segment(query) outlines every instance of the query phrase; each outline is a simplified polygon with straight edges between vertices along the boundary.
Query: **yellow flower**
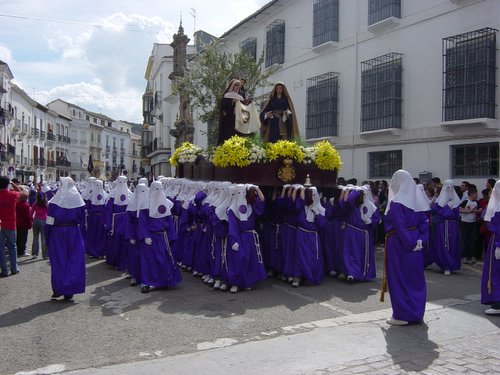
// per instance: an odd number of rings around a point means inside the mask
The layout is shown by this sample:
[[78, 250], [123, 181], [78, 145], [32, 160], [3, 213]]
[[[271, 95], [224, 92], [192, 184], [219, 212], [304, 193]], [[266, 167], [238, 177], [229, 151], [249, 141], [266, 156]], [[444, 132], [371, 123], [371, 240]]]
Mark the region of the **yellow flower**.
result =
[[326, 140], [315, 143], [313, 147], [317, 148], [316, 149], [316, 156], [315, 163], [319, 169], [328, 170], [335, 170], [333, 169], [341, 170], [343, 163], [337, 150]]
[[238, 136], [233, 136], [215, 149], [215, 152], [213, 158], [213, 164], [217, 167], [224, 167], [233, 166], [242, 167], [246, 166], [250, 164], [249, 155], [250, 157], [250, 152], [247, 146], [246, 139]]
[[297, 162], [302, 162], [305, 156], [305, 154], [301, 148], [298, 144], [292, 141], [286, 140], [280, 140], [274, 143], [266, 143], [266, 155], [269, 160], [275, 160], [279, 158], [289, 158]]

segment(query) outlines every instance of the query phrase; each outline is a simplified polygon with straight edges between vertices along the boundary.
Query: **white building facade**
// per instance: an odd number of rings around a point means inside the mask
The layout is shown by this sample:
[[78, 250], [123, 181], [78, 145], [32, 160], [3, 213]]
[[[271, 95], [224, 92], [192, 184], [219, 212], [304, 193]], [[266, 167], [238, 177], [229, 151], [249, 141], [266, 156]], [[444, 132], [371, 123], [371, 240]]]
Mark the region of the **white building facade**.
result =
[[[274, 66], [277, 70], [271, 80], [284, 82], [294, 104], [302, 138], [311, 141], [327, 138], [340, 151], [344, 166], [338, 176], [363, 180], [389, 179], [396, 169], [407, 169], [415, 177], [467, 180], [482, 189], [486, 178], [499, 178], [499, 150], [500, 128], [497, 106], [500, 95], [498, 80], [498, 30], [500, 26], [500, 2], [495, 0], [315, 0], [311, 1], [289, 0], [273, 0], [221, 36], [233, 51], [241, 49], [257, 55], [264, 49], [267, 67]], [[259, 94], [269, 92], [269, 87]]]

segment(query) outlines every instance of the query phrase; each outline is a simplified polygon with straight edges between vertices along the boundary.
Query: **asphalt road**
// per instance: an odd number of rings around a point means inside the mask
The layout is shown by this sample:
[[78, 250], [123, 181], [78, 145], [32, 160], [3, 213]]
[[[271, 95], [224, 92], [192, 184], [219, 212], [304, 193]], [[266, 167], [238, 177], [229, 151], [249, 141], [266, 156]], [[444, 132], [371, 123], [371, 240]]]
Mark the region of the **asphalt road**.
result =
[[[50, 266], [46, 260], [21, 258], [20, 274], [0, 280], [0, 374], [30, 373], [33, 369], [48, 368], [47, 372], [78, 369], [166, 357], [239, 342], [256, 341], [287, 334], [283, 327], [302, 325], [302, 330], [307, 330], [310, 322], [391, 308], [388, 297], [385, 303], [379, 303], [379, 291], [382, 273], [382, 250], [377, 248], [377, 277], [375, 281], [350, 285], [338, 279], [326, 278], [322, 285], [293, 288], [288, 283], [272, 278], [267, 279], [252, 290], [233, 294], [213, 290], [188, 273], [183, 273], [183, 280], [179, 288], [142, 294], [139, 287], [131, 287], [122, 273], [108, 267], [103, 260], [87, 259], [87, 286], [85, 294], [76, 295], [73, 303], [50, 301]], [[427, 270], [428, 302], [451, 298], [460, 298], [479, 294], [482, 263], [471, 266], [467, 265], [461, 272], [448, 277], [434, 269]]]

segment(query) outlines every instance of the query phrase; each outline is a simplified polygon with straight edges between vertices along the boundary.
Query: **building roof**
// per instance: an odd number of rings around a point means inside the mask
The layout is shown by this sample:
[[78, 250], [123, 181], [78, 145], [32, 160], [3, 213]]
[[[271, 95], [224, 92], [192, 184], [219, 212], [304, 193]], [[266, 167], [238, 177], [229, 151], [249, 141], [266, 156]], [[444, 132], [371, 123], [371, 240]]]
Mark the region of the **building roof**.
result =
[[5, 69], [6, 69], [12, 80], [13, 77], [14, 79], [14, 77], [8, 65], [8, 64], [1, 60], [0, 61], [0, 65], [5, 66], [4, 70]]
[[263, 6], [258, 10], [247, 17], [227, 31], [219, 38], [223, 38], [227, 36], [244, 24], [249, 21], [250, 21], [258, 16], [262, 14], [269, 8], [280, 1], [281, 0], [272, 0]]

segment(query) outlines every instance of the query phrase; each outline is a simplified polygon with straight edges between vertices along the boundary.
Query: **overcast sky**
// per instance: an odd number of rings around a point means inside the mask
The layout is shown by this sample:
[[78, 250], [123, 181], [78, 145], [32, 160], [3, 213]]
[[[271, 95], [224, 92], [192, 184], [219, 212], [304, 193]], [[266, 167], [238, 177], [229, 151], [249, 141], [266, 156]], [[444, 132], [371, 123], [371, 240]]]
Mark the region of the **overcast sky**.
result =
[[8, 64], [14, 76], [14, 82], [42, 105], [58, 98], [77, 104], [89, 110], [104, 114], [114, 119], [142, 123], [142, 96], [146, 84], [144, 73], [154, 43], [171, 43], [173, 34], [178, 30], [181, 13], [184, 31], [191, 39], [195, 28], [219, 36], [268, 2], [267, 0], [43, 0], [0, 0], [0, 59]]

